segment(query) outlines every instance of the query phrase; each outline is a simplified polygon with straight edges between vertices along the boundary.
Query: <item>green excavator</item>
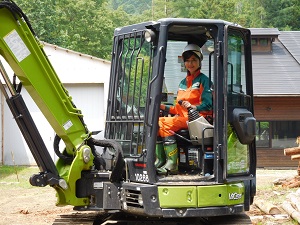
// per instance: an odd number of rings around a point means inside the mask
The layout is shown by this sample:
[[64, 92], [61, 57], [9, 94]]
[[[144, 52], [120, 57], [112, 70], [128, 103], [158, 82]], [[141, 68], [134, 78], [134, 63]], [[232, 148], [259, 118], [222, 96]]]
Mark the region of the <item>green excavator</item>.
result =
[[[235, 24], [220, 20], [199, 19], [168, 18], [117, 28], [114, 32], [109, 90], [107, 102], [107, 113], [105, 122], [104, 139], [100, 140], [93, 137], [95, 132], [89, 130], [84, 121], [84, 115], [74, 104], [71, 97], [57, 75], [34, 32], [26, 15], [13, 1], [3, 0], [0, 4], [0, 54], [14, 72], [14, 77], [10, 78], [1, 62], [0, 69], [3, 80], [0, 86], [15, 120], [22, 133], [41, 172], [30, 177], [30, 183], [34, 186], [43, 187], [49, 185], [56, 190], [58, 206], [71, 205], [79, 212], [92, 212], [90, 219], [85, 213], [85, 224], [238, 224], [252, 224], [247, 214], [256, 192], [256, 173], [255, 120], [253, 110], [252, 66], [251, 55], [251, 35], [250, 31]], [[159, 116], [173, 116], [160, 111], [160, 104], [173, 105], [176, 100], [177, 86], [184, 73], [181, 60], [181, 50], [189, 43], [197, 44], [201, 49], [204, 56], [201, 71], [208, 76], [212, 95], [213, 113], [207, 126], [200, 123], [176, 132], [178, 170], [176, 174], [158, 174], [155, 166], [158, 125]], [[54, 140], [54, 150], [58, 157], [57, 163], [53, 161], [24, 101], [21, 94], [23, 87], [27, 91], [56, 133]], [[54, 224], [76, 224], [80, 218], [80, 213], [76, 216], [54, 221]], [[60, 142], [64, 143], [64, 148], [60, 149]]]

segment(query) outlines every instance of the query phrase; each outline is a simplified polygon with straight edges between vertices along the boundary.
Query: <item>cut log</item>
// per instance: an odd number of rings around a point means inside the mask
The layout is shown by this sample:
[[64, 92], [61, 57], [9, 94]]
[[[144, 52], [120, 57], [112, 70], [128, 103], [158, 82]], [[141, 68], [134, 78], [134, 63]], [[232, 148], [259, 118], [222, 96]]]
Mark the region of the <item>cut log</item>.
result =
[[291, 160], [298, 160], [299, 162], [300, 158], [300, 154], [294, 154], [296, 155], [291, 155]]
[[254, 203], [260, 210], [267, 214], [275, 215], [276, 214], [280, 214], [281, 212], [279, 208], [273, 204], [268, 202], [264, 200], [255, 200]]
[[293, 207], [288, 201], [284, 201], [282, 205], [282, 208], [294, 219], [299, 223], [300, 223], [300, 213], [294, 208]]
[[294, 188], [299, 186], [300, 184], [300, 177], [298, 176], [293, 177], [292, 179], [288, 179], [284, 182], [282, 183], [282, 187], [287, 188]]
[[294, 147], [290, 148], [285, 148], [284, 151], [284, 155], [288, 156], [298, 154], [300, 154], [300, 147]]
[[288, 181], [287, 178], [279, 178], [275, 179], [272, 183], [275, 185], [281, 185], [287, 182]]
[[291, 193], [287, 195], [287, 198], [292, 205], [296, 210], [300, 212], [300, 196], [295, 193]]
[[300, 187], [300, 181], [295, 181], [297, 182], [292, 183], [287, 186], [289, 188], [293, 188]]

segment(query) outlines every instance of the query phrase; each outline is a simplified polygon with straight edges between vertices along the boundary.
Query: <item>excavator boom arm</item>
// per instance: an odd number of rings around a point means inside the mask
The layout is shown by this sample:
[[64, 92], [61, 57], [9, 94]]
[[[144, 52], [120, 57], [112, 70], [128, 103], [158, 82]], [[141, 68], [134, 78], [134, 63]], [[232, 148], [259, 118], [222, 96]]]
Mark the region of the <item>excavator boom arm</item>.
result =
[[62, 138], [65, 143], [68, 153], [71, 154], [88, 138], [89, 133], [82, 119], [81, 111], [75, 107], [67, 91], [63, 86], [45, 54], [41, 45], [35, 36], [27, 21], [26, 17], [18, 7], [12, 2], [5, 1], [0, 3], [0, 34], [1, 38], [0, 47], [0, 53], [10, 66], [24, 87], [38, 106], [53, 128], [58, 136]]
[[[36, 37], [26, 16], [18, 6], [13, 1], [7, 0], [2, 0], [0, 4], [0, 54], [14, 71], [13, 83], [10, 79], [3, 65], [0, 60], [0, 72], [7, 87], [1, 83], [0, 88], [3, 93], [17, 123], [40, 169], [41, 173], [34, 175], [30, 178], [30, 183], [35, 186], [43, 186], [50, 185], [54, 187], [57, 192], [58, 201], [57, 205], [87, 206], [90, 202], [89, 196], [85, 195], [77, 197], [76, 182], [81, 179], [83, 171], [91, 171], [95, 165], [94, 160], [97, 155], [95, 146], [109, 147], [115, 150], [115, 166], [109, 174], [109, 178], [111, 182], [119, 182], [124, 164], [122, 149], [119, 143], [109, 139], [103, 140], [95, 140], [92, 136], [93, 133], [88, 130], [83, 120], [83, 116], [81, 112], [74, 104], [71, 97], [61, 82], [46, 55], [41, 44]], [[55, 165], [34, 122], [20, 93], [23, 86], [39, 108], [54, 130], [57, 135], [54, 140], [54, 151], [60, 157]], [[65, 148], [63, 152], [58, 151], [60, 139], [65, 143]], [[16, 84], [16, 77], [19, 79], [20, 83]]]
[[[30, 180], [31, 184], [37, 186], [45, 186], [49, 184], [55, 188], [57, 192], [58, 200], [57, 204], [62, 205], [68, 204], [75, 205], [88, 205], [88, 198], [76, 198], [76, 181], [80, 179], [82, 170], [89, 170], [93, 165], [94, 156], [90, 147], [87, 143], [91, 135], [83, 121], [83, 117], [80, 110], [75, 107], [71, 98], [61, 82], [44, 52], [42, 46], [35, 36], [26, 16], [14, 2], [10, 1], [1, 1], [0, 6], [0, 54], [10, 66], [21, 83], [17, 86], [15, 81], [12, 83], [2, 63], [0, 65], [0, 71], [7, 86], [7, 88], [1, 83], [1, 89], [20, 129], [42, 173], [31, 176]], [[70, 160], [59, 159], [56, 165], [54, 163], [38, 131], [22, 97], [20, 94], [21, 86], [25, 88], [34, 101], [57, 134], [58, 140], [62, 139], [66, 146], [63, 154]]]

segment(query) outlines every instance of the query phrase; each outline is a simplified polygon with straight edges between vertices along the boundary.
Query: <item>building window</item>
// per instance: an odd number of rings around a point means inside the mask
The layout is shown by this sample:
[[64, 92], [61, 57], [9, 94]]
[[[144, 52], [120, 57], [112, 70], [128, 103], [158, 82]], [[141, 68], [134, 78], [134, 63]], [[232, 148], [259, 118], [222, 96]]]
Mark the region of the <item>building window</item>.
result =
[[257, 147], [263, 148], [282, 149], [297, 146], [296, 142], [296, 138], [300, 135], [300, 121], [261, 121], [257, 122], [257, 128], [256, 143]]
[[268, 39], [266, 38], [262, 38], [259, 40], [260, 46], [268, 46]]
[[256, 46], [257, 44], [257, 39], [256, 38], [252, 38], [251, 41], [252, 46]]
[[269, 122], [257, 122], [256, 129], [257, 127], [256, 136], [256, 146], [259, 147], [269, 148], [270, 146], [270, 134], [269, 130], [270, 124]]

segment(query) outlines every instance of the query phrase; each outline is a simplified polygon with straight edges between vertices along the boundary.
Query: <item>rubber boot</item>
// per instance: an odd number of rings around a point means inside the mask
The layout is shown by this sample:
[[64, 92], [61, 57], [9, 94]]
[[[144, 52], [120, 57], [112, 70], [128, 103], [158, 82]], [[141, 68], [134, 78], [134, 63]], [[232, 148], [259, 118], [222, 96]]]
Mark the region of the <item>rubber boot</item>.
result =
[[162, 140], [158, 140], [156, 143], [156, 156], [155, 167], [158, 168], [163, 166], [166, 162], [166, 154], [165, 156], [164, 148]]
[[159, 175], [176, 174], [178, 173], [178, 150], [176, 140], [174, 136], [172, 136], [164, 138], [164, 149], [166, 156], [166, 164], [156, 170]]

